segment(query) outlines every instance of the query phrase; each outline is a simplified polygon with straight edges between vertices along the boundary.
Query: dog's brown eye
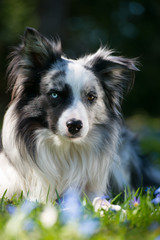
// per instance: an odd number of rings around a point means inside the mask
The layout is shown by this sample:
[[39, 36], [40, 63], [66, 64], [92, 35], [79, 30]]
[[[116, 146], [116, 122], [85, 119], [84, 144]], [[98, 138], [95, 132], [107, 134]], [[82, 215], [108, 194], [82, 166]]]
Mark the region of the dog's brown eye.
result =
[[87, 98], [89, 102], [93, 102], [96, 98], [96, 96], [92, 94], [88, 94], [87, 97]]
[[96, 98], [92, 95], [90, 96], [88, 96], [88, 100], [91, 101], [92, 101]]

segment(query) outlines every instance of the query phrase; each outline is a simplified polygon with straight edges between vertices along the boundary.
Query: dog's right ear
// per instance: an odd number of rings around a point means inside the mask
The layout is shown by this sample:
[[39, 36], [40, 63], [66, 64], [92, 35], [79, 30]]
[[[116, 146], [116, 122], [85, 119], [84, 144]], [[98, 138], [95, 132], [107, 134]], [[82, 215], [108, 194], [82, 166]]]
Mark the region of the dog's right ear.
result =
[[24, 36], [24, 41], [23, 39], [24, 44], [23, 51], [23, 56], [24, 60], [27, 60], [26, 64], [28, 64], [28, 67], [33, 67], [39, 69], [43, 67], [49, 63], [53, 63], [58, 59], [61, 57], [61, 44], [59, 39], [52, 42], [53, 41], [50, 41], [39, 33], [38, 31], [33, 28], [31, 28], [27, 27]]

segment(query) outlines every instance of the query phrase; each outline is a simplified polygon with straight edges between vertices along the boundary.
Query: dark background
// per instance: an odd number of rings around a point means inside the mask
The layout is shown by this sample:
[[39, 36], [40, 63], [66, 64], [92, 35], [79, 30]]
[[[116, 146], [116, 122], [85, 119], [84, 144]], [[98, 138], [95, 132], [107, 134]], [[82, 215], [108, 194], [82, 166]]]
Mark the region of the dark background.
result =
[[135, 1], [119, 0], [110, 1], [108, 0], [41, 0], [37, 1], [31, 0], [1, 0], [0, 3], [0, 117], [2, 118], [9, 99], [9, 94], [6, 94], [6, 83], [5, 74], [8, 63], [7, 56], [10, 52], [10, 47], [18, 44], [26, 26], [36, 27], [40, 32], [49, 37], [57, 35], [61, 37], [63, 49], [67, 56], [75, 58], [86, 53], [93, 52], [102, 44], [107, 45], [116, 50], [117, 54], [129, 57], [139, 57], [140, 65], [140, 72], [136, 72], [136, 79], [134, 87], [130, 94], [124, 98], [123, 109], [124, 115], [128, 117], [137, 113], [146, 114], [153, 117], [160, 117], [160, 79], [159, 75], [160, 67], [160, 1], [150, 0]]

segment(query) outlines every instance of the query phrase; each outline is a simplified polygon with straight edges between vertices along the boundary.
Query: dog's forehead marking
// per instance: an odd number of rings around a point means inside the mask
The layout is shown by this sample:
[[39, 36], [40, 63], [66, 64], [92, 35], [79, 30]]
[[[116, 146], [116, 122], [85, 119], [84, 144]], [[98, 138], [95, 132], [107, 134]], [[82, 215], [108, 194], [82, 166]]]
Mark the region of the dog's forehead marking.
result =
[[90, 71], [86, 69], [86, 68], [77, 61], [72, 61], [74, 62], [69, 61], [66, 67], [66, 74], [65, 79], [66, 83], [70, 85], [72, 87], [74, 95], [77, 96], [79, 96], [82, 90], [86, 88], [88, 85], [93, 86], [94, 86], [95, 82], [95, 78], [94, 74]]
[[61, 90], [64, 86], [66, 84], [67, 84], [71, 87], [73, 94], [75, 98], [79, 98], [80, 97], [82, 92], [84, 91], [88, 91], [90, 89], [95, 89], [96, 83], [96, 76], [89, 70], [84, 66], [77, 60], [71, 60], [65, 59], [63, 64], [58, 64], [51, 69], [49, 71], [44, 78], [42, 84], [47, 90], [48, 91], [51, 89], [57, 89]]
[[62, 70], [58, 69], [54, 69], [54, 67], [52, 70], [51, 68], [43, 78], [43, 80], [41, 84], [41, 86], [46, 88], [47, 90], [48, 91], [52, 89], [61, 90], [64, 86], [65, 82], [64, 81], [65, 76], [65, 72], [62, 68]]

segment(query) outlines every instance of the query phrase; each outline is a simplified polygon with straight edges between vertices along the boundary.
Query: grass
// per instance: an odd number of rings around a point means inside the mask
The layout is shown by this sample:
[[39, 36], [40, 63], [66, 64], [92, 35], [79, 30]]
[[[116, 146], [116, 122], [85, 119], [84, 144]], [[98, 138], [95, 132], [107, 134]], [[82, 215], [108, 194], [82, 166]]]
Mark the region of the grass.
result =
[[[18, 199], [15, 194], [10, 200], [5, 197], [5, 192], [0, 202], [0, 239], [13, 240], [11, 239], [22, 240], [41, 239], [45, 240], [56, 239], [60, 240], [69, 239], [77, 240], [82, 239], [94, 239], [98, 240], [113, 239], [115, 240], [124, 239], [130, 240], [135, 239], [160, 239], [160, 204], [155, 204], [151, 201], [156, 198], [155, 189], [149, 188], [147, 191], [143, 189], [139, 189], [134, 193], [126, 192], [123, 200], [119, 195], [112, 204], [120, 204], [122, 208], [126, 210], [126, 215], [122, 211], [116, 212], [109, 210], [108, 212], [104, 211], [102, 216], [102, 211], [95, 213], [92, 205], [86, 197], [80, 199], [74, 194], [69, 196], [72, 201], [70, 204], [68, 199], [65, 199], [59, 204], [55, 202], [43, 204], [27, 201], [23, 197], [23, 193]], [[140, 201], [136, 204], [134, 200], [135, 196]], [[159, 195], [157, 193], [157, 198], [160, 201]]]

